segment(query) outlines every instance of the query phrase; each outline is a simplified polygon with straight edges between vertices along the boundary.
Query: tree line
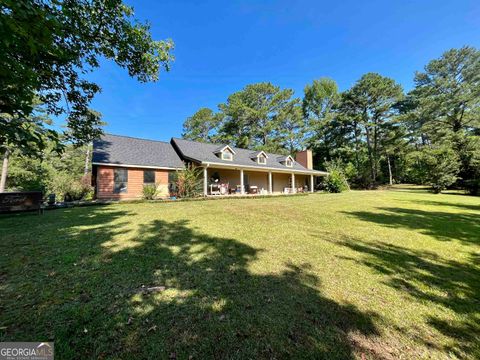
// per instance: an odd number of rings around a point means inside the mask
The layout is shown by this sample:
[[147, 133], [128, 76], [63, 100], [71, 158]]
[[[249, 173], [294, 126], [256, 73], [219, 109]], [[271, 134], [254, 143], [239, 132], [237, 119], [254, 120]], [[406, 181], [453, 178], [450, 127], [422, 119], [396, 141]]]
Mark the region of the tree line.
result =
[[423, 70], [414, 73], [414, 88], [406, 93], [395, 80], [376, 73], [366, 73], [349, 89], [341, 92], [333, 79], [321, 78], [305, 86], [302, 98], [295, 97], [292, 89], [283, 89], [270, 83], [260, 83], [248, 85], [243, 89], [228, 96], [226, 102], [218, 105], [217, 111], [207, 108], [200, 109], [185, 121], [183, 127], [183, 137], [190, 140], [227, 143], [240, 147], [282, 153], [293, 153], [304, 148], [312, 148], [314, 155], [314, 167], [318, 169], [333, 167], [341, 169], [352, 185], [364, 188], [373, 188], [379, 185], [405, 182], [430, 185], [434, 191], [438, 192], [450, 186], [462, 187], [473, 194], [478, 194], [480, 185], [480, 50], [466, 46], [461, 48], [448, 50], [440, 57], [429, 62]]

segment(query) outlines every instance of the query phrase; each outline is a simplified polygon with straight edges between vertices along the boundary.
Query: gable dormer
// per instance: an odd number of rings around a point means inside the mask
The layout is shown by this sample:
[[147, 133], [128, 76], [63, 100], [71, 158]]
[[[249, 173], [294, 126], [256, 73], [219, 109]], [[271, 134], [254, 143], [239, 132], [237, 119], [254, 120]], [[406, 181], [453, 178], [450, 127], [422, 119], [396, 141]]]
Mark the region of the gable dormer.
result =
[[228, 161], [233, 161], [233, 157], [236, 153], [235, 152], [229, 145], [226, 145], [219, 148], [214, 152], [220, 159]]
[[263, 151], [259, 151], [252, 154], [251, 159], [260, 165], [266, 165], [268, 157], [268, 155]]
[[286, 166], [287, 167], [293, 167], [294, 161], [293, 157], [291, 155], [287, 155], [289, 156], [282, 157], [279, 159], [280, 163]]

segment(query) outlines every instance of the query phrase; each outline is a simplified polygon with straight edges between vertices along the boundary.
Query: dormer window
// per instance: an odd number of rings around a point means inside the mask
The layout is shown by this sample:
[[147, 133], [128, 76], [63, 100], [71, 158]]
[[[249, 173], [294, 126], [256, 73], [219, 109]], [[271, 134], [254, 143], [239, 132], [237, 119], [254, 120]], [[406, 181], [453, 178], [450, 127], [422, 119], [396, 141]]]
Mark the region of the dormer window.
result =
[[259, 151], [251, 154], [250, 153], [250, 158], [255, 162], [258, 164], [262, 165], [266, 165], [267, 159], [268, 159], [268, 155], [263, 151]]
[[233, 160], [233, 154], [227, 150], [228, 151], [223, 151], [221, 154], [221, 156], [222, 160], [226, 160], [231, 161]]
[[281, 160], [281, 164], [282, 163], [287, 167], [293, 167], [294, 162], [293, 158], [289, 155], [285, 157]]
[[233, 156], [235, 153], [235, 152], [230, 146], [226, 145], [224, 146], [223, 146], [214, 151], [214, 152], [220, 159], [228, 161], [232, 161], [233, 160]]

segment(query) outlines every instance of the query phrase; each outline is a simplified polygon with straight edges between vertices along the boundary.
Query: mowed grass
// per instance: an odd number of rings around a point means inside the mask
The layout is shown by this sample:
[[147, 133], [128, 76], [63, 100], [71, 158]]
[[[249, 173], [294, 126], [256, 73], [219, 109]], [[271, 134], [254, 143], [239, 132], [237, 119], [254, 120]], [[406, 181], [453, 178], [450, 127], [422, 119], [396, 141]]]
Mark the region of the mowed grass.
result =
[[399, 187], [393, 190], [373, 191], [356, 191], [340, 194], [315, 194], [307, 196], [168, 203], [128, 203], [50, 211], [41, 216], [26, 214], [0, 217], [0, 341], [36, 341], [55, 340], [56, 359], [101, 358], [134, 359], [148, 358], [207, 359], [284, 359], [288, 358], [361, 359], [480, 358], [480, 198], [452, 194], [434, 195], [420, 189]]

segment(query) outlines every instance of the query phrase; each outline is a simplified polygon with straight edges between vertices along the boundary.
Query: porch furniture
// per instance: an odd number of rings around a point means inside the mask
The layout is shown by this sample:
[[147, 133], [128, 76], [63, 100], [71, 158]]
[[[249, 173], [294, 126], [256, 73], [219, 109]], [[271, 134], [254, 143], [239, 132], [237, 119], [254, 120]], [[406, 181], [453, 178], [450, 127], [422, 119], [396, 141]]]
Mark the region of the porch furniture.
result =
[[249, 192], [247, 193], [252, 194], [257, 194], [258, 192], [258, 187], [253, 185], [249, 187]]
[[213, 195], [220, 195], [220, 185], [218, 184], [210, 184], [210, 194]]
[[228, 192], [229, 186], [228, 182], [227, 184], [220, 184], [216, 183], [218, 184], [210, 184], [210, 194], [213, 195], [226, 195]]
[[229, 185], [228, 183], [226, 184], [221, 184], [220, 189], [220, 194], [222, 195], [226, 195], [229, 191]]

